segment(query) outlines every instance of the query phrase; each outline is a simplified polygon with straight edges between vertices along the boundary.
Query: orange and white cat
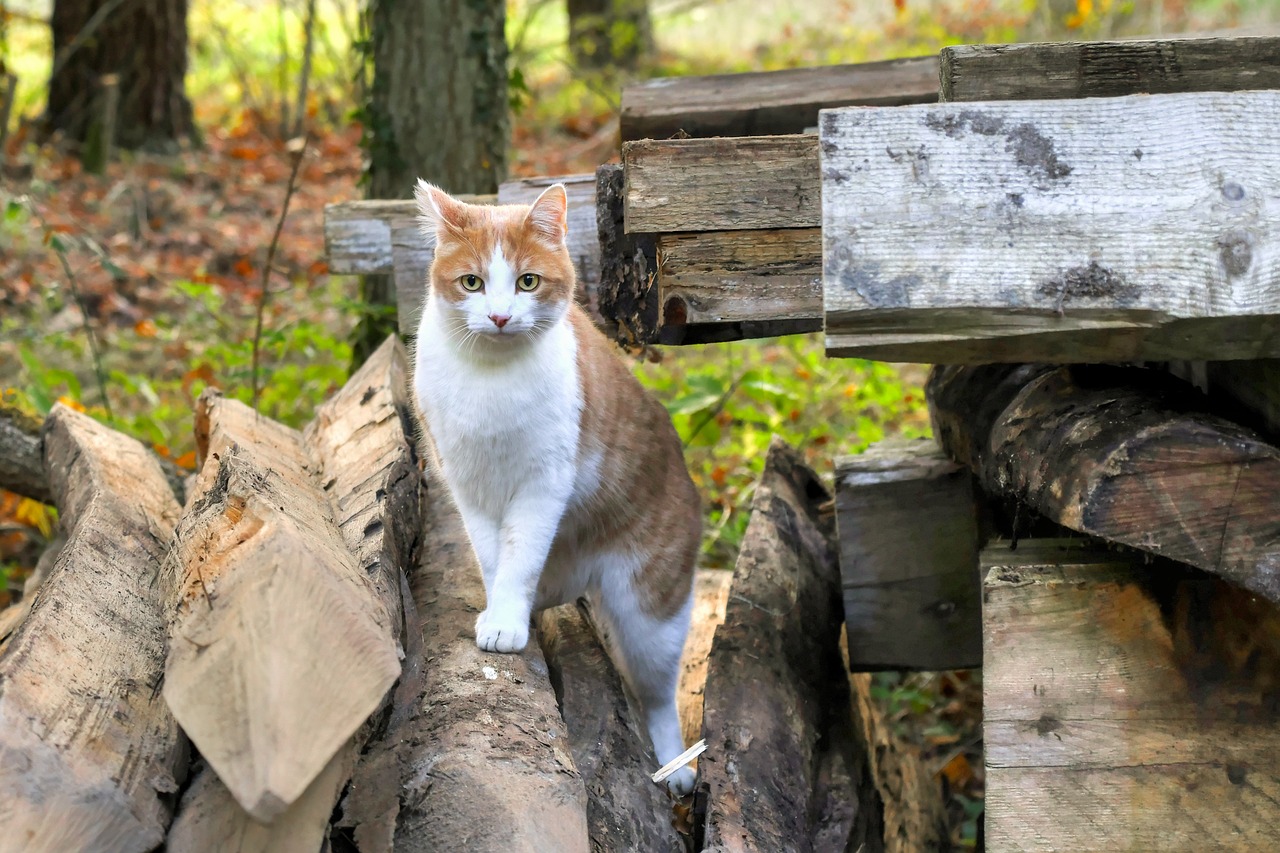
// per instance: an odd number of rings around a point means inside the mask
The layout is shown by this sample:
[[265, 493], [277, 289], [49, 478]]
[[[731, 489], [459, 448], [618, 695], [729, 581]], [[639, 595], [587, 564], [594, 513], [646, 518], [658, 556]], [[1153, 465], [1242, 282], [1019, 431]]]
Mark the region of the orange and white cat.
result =
[[[575, 272], [566, 243], [568, 198], [562, 185], [551, 186], [531, 205], [481, 206], [462, 203], [421, 180], [415, 190], [423, 231], [437, 243], [416, 348], [414, 386], [439, 465], [462, 518], [482, 570], [487, 602], [476, 624], [476, 643], [487, 652], [520, 652], [528, 642], [532, 611], [588, 597], [619, 671], [642, 708], [659, 765], [667, 763], [684, 750], [674, 698], [680, 657], [689, 626], [692, 578], [701, 532], [699, 498], [685, 467], [681, 444], [663, 406], [647, 394], [574, 300]], [[694, 774], [686, 767], [667, 782], [679, 794], [692, 789]]]

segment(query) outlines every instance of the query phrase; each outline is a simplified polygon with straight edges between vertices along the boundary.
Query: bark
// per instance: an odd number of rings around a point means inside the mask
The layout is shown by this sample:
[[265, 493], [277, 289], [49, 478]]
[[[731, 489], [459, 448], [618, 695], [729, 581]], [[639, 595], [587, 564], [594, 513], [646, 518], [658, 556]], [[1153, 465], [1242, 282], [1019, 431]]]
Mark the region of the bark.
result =
[[54, 61], [45, 120], [48, 131], [59, 131], [87, 148], [104, 147], [100, 80], [104, 75], [119, 74], [119, 98], [115, 120], [116, 145], [129, 149], [145, 146], [166, 147], [193, 132], [192, 111], [183, 87], [187, 66], [187, 0], [55, 0], [51, 20]]
[[[453, 193], [494, 193], [506, 175], [506, 151], [511, 131], [507, 95], [507, 48], [505, 38], [505, 3], [495, 0], [373, 0], [369, 14], [374, 70], [369, 101], [363, 118], [369, 159], [367, 197], [384, 199], [410, 198], [416, 178], [427, 179]], [[390, 276], [368, 276], [362, 281], [362, 299], [375, 311], [362, 320], [354, 334], [355, 360], [361, 363], [395, 327], [395, 290]]]
[[576, 65], [582, 68], [602, 70], [618, 69], [635, 70], [653, 51], [652, 25], [647, 0], [567, 0], [570, 30], [570, 48]]
[[0, 487], [45, 503], [52, 502], [48, 481], [42, 464], [40, 444], [40, 421], [13, 406], [0, 402]]

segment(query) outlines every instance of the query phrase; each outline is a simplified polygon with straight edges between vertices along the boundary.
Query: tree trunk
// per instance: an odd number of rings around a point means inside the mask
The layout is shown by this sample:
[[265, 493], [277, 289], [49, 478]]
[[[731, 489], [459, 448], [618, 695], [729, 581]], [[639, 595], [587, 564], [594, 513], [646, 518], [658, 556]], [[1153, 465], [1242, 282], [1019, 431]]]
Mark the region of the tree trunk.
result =
[[[507, 48], [505, 38], [505, 4], [496, 0], [372, 0], [369, 15], [374, 77], [364, 117], [365, 141], [369, 158], [367, 198], [410, 198], [416, 178], [426, 179], [453, 193], [494, 193], [506, 174], [506, 153], [510, 130], [507, 95]], [[390, 276], [368, 276], [361, 282], [362, 299], [371, 309], [356, 328], [353, 344], [355, 361], [360, 364], [396, 327], [394, 286]]]
[[617, 68], [633, 70], [651, 53], [653, 45], [652, 29], [647, 0], [568, 0], [567, 5], [570, 22], [570, 47], [576, 65], [582, 68], [603, 69]]
[[117, 73], [119, 95], [114, 123], [117, 138], [112, 142], [121, 147], [166, 146], [193, 132], [192, 109], [183, 89], [187, 66], [187, 0], [55, 0], [51, 20], [54, 58], [45, 121], [48, 132], [59, 131], [82, 145], [86, 156], [105, 150], [102, 76]]

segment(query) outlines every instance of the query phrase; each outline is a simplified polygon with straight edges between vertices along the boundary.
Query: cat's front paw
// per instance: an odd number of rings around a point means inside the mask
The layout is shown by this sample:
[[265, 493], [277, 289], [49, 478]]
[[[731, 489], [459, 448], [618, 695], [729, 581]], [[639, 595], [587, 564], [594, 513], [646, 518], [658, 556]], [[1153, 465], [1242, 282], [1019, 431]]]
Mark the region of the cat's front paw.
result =
[[676, 771], [664, 781], [671, 793], [677, 796], [683, 796], [692, 792], [695, 786], [696, 774], [690, 767], [683, 767]]
[[479, 648], [487, 652], [510, 653], [517, 653], [522, 651], [528, 643], [529, 627], [527, 619], [523, 620], [500, 616], [491, 615], [490, 610], [486, 610], [477, 618], [476, 629], [476, 641]]

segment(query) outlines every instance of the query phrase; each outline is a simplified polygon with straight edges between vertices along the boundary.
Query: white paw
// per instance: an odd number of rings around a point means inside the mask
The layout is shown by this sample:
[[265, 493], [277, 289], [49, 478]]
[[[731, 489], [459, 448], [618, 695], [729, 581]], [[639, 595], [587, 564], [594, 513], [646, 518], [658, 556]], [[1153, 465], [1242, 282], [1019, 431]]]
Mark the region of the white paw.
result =
[[527, 645], [529, 632], [528, 619], [520, 620], [507, 617], [491, 615], [490, 610], [486, 610], [477, 618], [476, 629], [476, 642], [478, 647], [486, 652], [517, 653], [523, 650]]
[[676, 771], [664, 781], [668, 788], [675, 796], [683, 796], [692, 792], [695, 786], [696, 774], [690, 767], [683, 767]]

